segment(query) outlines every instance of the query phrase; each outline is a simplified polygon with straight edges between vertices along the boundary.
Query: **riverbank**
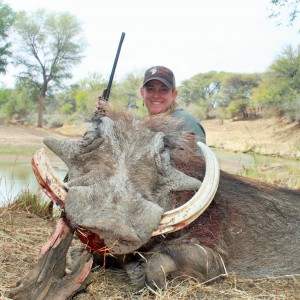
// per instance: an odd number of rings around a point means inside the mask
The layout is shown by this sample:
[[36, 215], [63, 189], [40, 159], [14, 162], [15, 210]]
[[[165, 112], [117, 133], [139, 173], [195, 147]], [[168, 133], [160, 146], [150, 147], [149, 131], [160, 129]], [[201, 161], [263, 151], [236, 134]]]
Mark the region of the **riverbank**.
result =
[[248, 153], [254, 153], [264, 155], [295, 158], [300, 159], [300, 122], [288, 123], [285, 119], [271, 118], [267, 119], [260, 119], [241, 121], [234, 121], [226, 120], [222, 122], [219, 120], [204, 120], [202, 123], [207, 133], [207, 143], [212, 147], [228, 151]]
[[[280, 120], [276, 118], [271, 118], [267, 119], [260, 119], [245, 121], [232, 121], [226, 120], [222, 122], [219, 120], [204, 120], [201, 122], [206, 131], [207, 137], [207, 144], [214, 148], [227, 151], [248, 153], [248, 152], [266, 155], [295, 158], [300, 159], [300, 123], [289, 123], [284, 120]], [[24, 149], [26, 148], [37, 149], [43, 146], [43, 138], [50, 135], [59, 138], [75, 138], [80, 136], [85, 132], [86, 125], [76, 126], [66, 126], [55, 129], [51, 129], [21, 126], [19, 125], [8, 125], [0, 124], [0, 153], [5, 152], [5, 148], [8, 149], [5, 153], [11, 153], [20, 147]]]

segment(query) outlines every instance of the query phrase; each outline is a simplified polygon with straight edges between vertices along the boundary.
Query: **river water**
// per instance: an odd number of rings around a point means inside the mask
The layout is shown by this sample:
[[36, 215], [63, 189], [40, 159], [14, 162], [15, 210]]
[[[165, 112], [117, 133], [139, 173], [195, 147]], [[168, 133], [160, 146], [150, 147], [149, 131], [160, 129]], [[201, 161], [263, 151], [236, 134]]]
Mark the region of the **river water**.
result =
[[[11, 202], [23, 191], [28, 189], [33, 192], [38, 192], [39, 187], [31, 166], [31, 156], [0, 155], [0, 207], [5, 205]], [[243, 168], [252, 164], [255, 164], [255, 157], [249, 154], [225, 152], [215, 151], [219, 161], [221, 169], [231, 173], [236, 173]], [[67, 166], [57, 157], [51, 156], [50, 160], [53, 168], [59, 177], [63, 179], [67, 172]], [[286, 159], [282, 162], [287, 163]]]
[[[39, 191], [39, 185], [32, 170], [31, 163], [32, 156], [22, 156], [4, 155], [0, 155], [0, 207], [12, 202], [20, 193], [25, 190], [29, 190], [35, 193]], [[53, 168], [58, 176], [59, 176], [62, 180], [67, 172], [67, 168], [65, 164], [58, 158], [50, 158], [51, 163]]]

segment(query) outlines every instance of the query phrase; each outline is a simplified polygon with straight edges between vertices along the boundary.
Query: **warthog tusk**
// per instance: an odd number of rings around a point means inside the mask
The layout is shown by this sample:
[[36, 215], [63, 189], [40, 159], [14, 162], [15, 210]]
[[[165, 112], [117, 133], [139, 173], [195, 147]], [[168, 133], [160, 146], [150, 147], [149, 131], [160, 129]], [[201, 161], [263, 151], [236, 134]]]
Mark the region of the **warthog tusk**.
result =
[[38, 182], [47, 196], [55, 203], [62, 209], [66, 200], [68, 191], [68, 187], [58, 178], [51, 166], [50, 162], [44, 148], [40, 148], [35, 154], [32, 159], [32, 167]]
[[152, 236], [173, 232], [183, 228], [189, 224], [201, 215], [207, 208], [210, 204], [213, 199], [218, 187], [220, 175], [220, 173], [218, 161], [213, 151], [206, 145], [200, 142], [197, 143], [201, 149], [205, 160], [206, 166], [206, 170], [205, 177], [199, 189], [193, 197], [187, 202], [181, 206], [175, 209], [165, 212], [162, 216], [158, 229], [153, 232]]

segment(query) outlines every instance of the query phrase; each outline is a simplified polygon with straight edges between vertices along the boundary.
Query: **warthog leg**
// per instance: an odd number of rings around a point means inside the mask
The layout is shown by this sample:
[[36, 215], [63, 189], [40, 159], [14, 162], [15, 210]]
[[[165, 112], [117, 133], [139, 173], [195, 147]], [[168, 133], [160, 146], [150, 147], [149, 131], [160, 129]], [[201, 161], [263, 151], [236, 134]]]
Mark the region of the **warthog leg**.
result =
[[9, 292], [8, 297], [13, 299], [24, 300], [35, 300], [39, 299], [48, 300], [60, 300], [71, 299], [72, 295], [84, 289], [91, 279], [91, 269], [93, 261], [92, 254], [86, 251], [82, 253], [70, 275], [65, 275], [66, 261], [66, 256], [74, 233], [61, 217], [58, 222], [54, 233], [50, 239], [41, 250], [41, 256], [33, 270], [30, 271], [21, 281], [18, 286]]
[[163, 288], [166, 284], [167, 278], [171, 276], [173, 277], [183, 275], [188, 275], [194, 277], [200, 281], [203, 282], [225, 273], [224, 265], [221, 256], [215, 251], [208, 247], [195, 244], [181, 244], [179, 245], [171, 245], [156, 253], [147, 259], [146, 268], [146, 285], [152, 288]]

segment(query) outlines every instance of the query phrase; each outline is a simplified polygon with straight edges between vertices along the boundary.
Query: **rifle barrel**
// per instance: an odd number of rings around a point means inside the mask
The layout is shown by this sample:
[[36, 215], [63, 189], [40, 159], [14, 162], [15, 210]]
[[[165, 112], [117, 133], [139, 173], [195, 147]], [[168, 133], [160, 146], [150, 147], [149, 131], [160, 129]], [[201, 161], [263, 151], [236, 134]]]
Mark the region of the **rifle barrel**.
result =
[[104, 91], [102, 98], [107, 101], [108, 101], [112, 84], [114, 76], [115, 71], [117, 64], [121, 49], [123, 41], [125, 37], [125, 32], [122, 32], [119, 44], [116, 55], [113, 66], [109, 80], [107, 88]]

